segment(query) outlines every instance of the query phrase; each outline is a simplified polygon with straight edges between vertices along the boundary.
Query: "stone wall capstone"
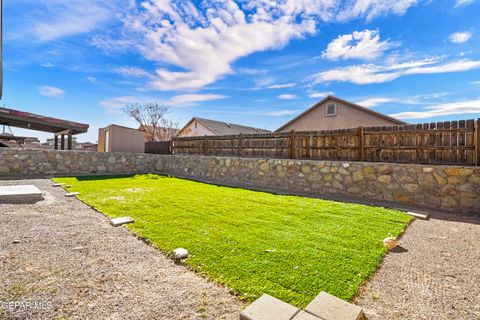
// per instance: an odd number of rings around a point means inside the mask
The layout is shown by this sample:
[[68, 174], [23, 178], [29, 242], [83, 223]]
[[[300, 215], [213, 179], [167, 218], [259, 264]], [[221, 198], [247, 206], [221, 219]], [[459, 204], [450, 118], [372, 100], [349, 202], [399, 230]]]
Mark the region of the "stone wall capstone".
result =
[[312, 196], [339, 196], [354, 202], [360, 199], [445, 210], [460, 213], [473, 213], [480, 214], [480, 167], [472, 167], [386, 163], [297, 160], [192, 156], [164, 155], [129, 153], [103, 153], [80, 151], [68, 151], [33, 149], [15, 149], [5, 148], [0, 150], [0, 179], [11, 177], [42, 177], [77, 175], [148, 173], [158, 172], [188, 178], [234, 186]]

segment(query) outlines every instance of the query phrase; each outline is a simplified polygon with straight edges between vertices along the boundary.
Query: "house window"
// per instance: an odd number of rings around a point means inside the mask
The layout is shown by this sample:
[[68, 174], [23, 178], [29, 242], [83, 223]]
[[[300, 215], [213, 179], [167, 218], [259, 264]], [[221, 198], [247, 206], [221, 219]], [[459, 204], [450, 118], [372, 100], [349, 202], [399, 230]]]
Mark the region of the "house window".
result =
[[194, 122], [194, 128], [197, 129], [197, 122]]
[[326, 108], [326, 116], [329, 117], [336, 116], [337, 112], [337, 105], [333, 103], [332, 104], [328, 104]]

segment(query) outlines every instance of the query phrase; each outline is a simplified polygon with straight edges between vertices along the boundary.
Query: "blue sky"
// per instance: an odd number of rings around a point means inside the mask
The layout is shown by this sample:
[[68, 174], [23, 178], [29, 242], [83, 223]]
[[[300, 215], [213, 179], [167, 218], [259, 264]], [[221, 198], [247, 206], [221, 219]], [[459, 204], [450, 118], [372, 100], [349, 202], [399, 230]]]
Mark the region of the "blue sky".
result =
[[[4, 0], [4, 95], [2, 103], [7, 107], [91, 124], [89, 133], [79, 136], [80, 141], [96, 141], [98, 128], [113, 123], [130, 126], [135, 124], [120, 111], [125, 104], [156, 101], [171, 106], [169, 117], [182, 125], [193, 116], [209, 118], [274, 130], [328, 94], [332, 94], [412, 123], [476, 118], [480, 117], [480, 0], [349, 0], [282, 0], [203, 1], [131, 0]], [[35, 135], [45, 139], [49, 134], [13, 129], [16, 134]]]

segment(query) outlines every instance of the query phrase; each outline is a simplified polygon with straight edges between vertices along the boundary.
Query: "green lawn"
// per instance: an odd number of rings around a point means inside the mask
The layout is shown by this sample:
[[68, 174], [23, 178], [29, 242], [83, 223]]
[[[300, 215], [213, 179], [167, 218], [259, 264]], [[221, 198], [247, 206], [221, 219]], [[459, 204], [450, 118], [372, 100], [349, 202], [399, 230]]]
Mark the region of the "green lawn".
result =
[[378, 266], [386, 252], [381, 241], [386, 237], [399, 235], [410, 221], [410, 216], [394, 210], [293, 196], [285, 196], [234, 188], [223, 187], [164, 176], [150, 174], [118, 177], [86, 177], [58, 178], [54, 181], [68, 183], [72, 192], [80, 191], [79, 198], [110, 217], [131, 215], [136, 222], [127, 226], [132, 231], [149, 240], [160, 249], [171, 253], [176, 247], [184, 247], [191, 253], [186, 263], [206, 276], [229, 286], [250, 301], [266, 293], [303, 308], [322, 290], [347, 300], [352, 298], [359, 287]]

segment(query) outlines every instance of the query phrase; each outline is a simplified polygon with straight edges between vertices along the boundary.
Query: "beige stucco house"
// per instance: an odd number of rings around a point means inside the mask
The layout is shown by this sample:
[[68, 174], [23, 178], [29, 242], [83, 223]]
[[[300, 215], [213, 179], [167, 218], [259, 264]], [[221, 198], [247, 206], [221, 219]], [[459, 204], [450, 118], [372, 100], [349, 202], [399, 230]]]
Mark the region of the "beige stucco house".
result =
[[104, 128], [99, 129], [97, 152], [119, 152], [140, 153], [144, 153], [145, 149], [145, 141], [144, 132], [136, 129], [112, 124]]
[[298, 116], [288, 122], [276, 130], [276, 132], [289, 131], [293, 130], [298, 131], [310, 131], [325, 130], [355, 128], [361, 126], [367, 127], [374, 126], [383, 126], [404, 125], [408, 123], [391, 117], [338, 98], [333, 96], [328, 96]]
[[213, 120], [194, 117], [181, 129], [178, 132], [176, 136], [178, 137], [199, 136], [227, 135], [250, 134], [254, 134], [270, 132], [270, 131], [242, 125], [235, 124]]

